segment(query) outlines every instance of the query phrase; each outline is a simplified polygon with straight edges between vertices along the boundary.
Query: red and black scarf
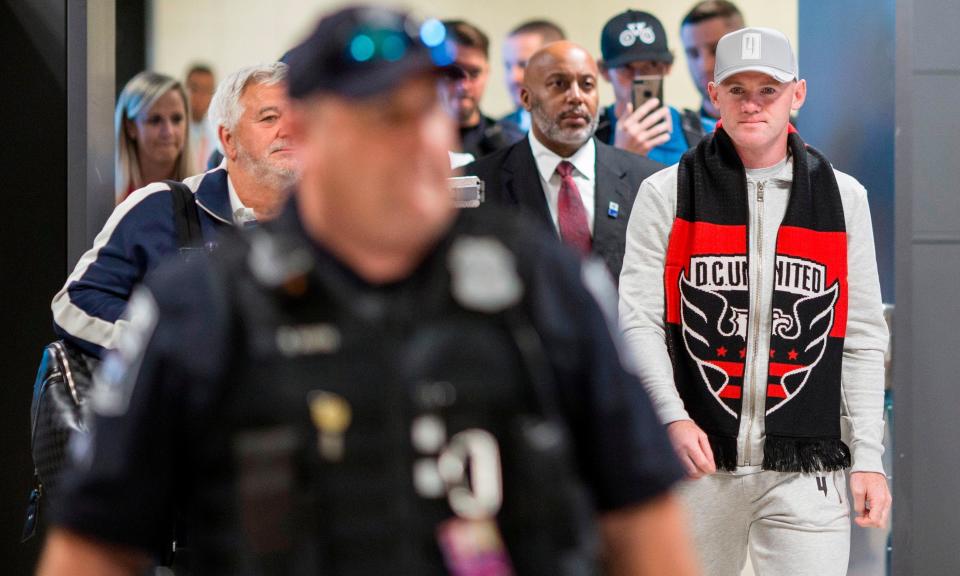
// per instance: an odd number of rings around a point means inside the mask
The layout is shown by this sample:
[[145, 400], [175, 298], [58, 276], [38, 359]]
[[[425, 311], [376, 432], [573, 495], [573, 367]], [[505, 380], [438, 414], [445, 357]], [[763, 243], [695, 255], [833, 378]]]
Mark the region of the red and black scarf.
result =
[[[793, 159], [793, 180], [786, 213], [777, 233], [775, 271], [761, 270], [760, 285], [773, 288], [770, 350], [748, 350], [748, 335], [761, 324], [747, 313], [751, 302], [760, 298], [749, 289], [748, 267], [761, 265], [748, 259], [748, 226], [759, 224], [749, 220], [745, 169], [727, 133], [721, 127], [682, 157], [678, 167], [677, 209], [667, 251], [664, 276], [667, 337], [677, 388], [692, 419], [708, 434], [718, 469], [733, 470], [737, 464], [737, 441], [740, 419], [763, 410], [765, 422], [763, 469], [806, 472], [839, 469], [850, 465], [849, 449], [840, 439], [841, 369], [847, 310], [847, 252], [844, 214], [836, 178], [829, 162], [791, 129], [787, 144]], [[754, 371], [752, 381], [767, 384], [765, 406], [744, 394], [744, 376]], [[769, 354], [768, 374], [746, 361], [760, 354]]]

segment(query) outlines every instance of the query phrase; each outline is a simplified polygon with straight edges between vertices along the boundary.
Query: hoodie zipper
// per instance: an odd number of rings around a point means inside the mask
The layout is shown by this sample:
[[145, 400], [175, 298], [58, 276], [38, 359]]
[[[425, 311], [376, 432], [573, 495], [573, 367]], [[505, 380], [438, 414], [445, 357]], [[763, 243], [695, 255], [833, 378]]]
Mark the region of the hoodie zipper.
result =
[[756, 186], [757, 210], [757, 282], [754, 288], [754, 307], [753, 346], [750, 369], [751, 373], [751, 386], [748, 392], [748, 422], [745, 440], [745, 465], [750, 467], [752, 458], [752, 449], [751, 436], [756, 412], [757, 378], [757, 370], [760, 330], [760, 306], [761, 288], [763, 284], [763, 223], [764, 201], [764, 182], [757, 182]]

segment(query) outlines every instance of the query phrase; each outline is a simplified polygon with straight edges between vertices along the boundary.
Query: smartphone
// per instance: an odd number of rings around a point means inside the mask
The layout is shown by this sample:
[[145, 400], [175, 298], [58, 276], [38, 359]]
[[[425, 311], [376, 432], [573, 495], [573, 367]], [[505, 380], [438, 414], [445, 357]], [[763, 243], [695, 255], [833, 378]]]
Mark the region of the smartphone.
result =
[[632, 86], [632, 98], [633, 110], [637, 109], [651, 99], [656, 97], [664, 106], [663, 89], [663, 76], [638, 76], [634, 78]]

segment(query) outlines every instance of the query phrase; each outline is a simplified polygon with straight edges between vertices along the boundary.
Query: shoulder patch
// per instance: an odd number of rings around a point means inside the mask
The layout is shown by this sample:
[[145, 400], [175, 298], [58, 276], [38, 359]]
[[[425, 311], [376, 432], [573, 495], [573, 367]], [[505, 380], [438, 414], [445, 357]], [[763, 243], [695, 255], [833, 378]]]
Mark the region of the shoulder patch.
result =
[[448, 266], [451, 276], [453, 296], [459, 304], [469, 309], [487, 313], [495, 313], [517, 304], [523, 296], [524, 286], [516, 268], [516, 260], [513, 253], [502, 243], [494, 237], [480, 237], [462, 236], [456, 240], [448, 255]]
[[105, 416], [120, 416], [126, 412], [137, 378], [145, 349], [155, 330], [158, 318], [157, 304], [149, 290], [139, 286], [132, 294], [124, 315], [129, 323], [119, 336], [116, 348], [108, 352], [94, 378], [94, 387], [91, 396], [91, 407], [98, 414]]

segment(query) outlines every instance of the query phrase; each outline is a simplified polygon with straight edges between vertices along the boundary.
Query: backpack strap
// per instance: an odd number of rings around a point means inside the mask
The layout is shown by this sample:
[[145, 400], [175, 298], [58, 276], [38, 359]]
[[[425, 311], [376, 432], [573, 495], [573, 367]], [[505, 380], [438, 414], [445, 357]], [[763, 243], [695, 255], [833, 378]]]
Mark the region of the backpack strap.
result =
[[193, 191], [183, 182], [171, 180], [166, 180], [163, 182], [169, 186], [173, 200], [175, 229], [177, 233], [177, 245], [181, 248], [202, 246], [202, 237], [199, 217]]
[[690, 109], [683, 109], [681, 114], [682, 120], [682, 129], [686, 138], [689, 149], [696, 147], [705, 135], [701, 120], [698, 112]]

